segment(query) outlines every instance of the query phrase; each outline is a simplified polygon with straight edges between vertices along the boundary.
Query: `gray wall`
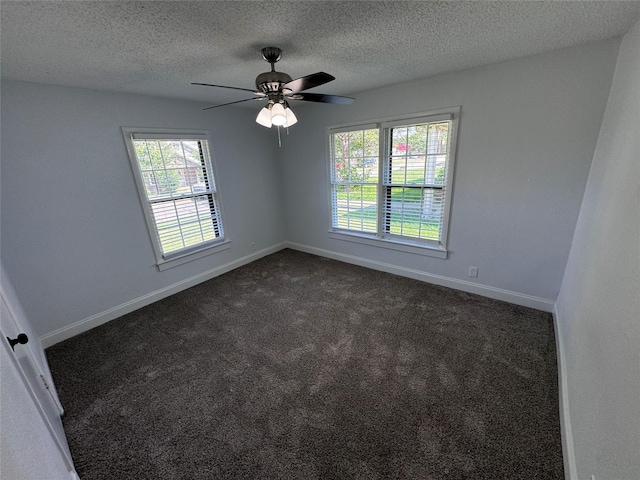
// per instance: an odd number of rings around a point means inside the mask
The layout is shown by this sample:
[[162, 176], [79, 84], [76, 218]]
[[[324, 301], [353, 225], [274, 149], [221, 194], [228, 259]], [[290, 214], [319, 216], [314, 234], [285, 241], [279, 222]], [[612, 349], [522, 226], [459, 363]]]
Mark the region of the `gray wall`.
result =
[[[17, 82], [2, 82], [1, 209], [1, 255], [3, 263], [29, 319], [40, 337], [167, 288], [184, 280], [251, 254], [251, 241], [260, 250], [285, 241], [276, 140], [272, 133], [254, 123], [255, 111], [248, 109], [229, 109], [203, 112], [199, 103]], [[157, 270], [153, 251], [120, 128], [121, 126], [205, 129], [210, 131], [226, 218], [226, 232], [232, 243], [231, 249], [161, 272]]]
[[566, 369], [568, 408], [577, 469], [577, 478], [618, 479], [640, 479], [640, 22], [625, 35], [621, 45], [611, 91], [593, 160], [562, 286], [557, 303], [558, 340]]
[[[491, 295], [504, 290], [517, 294], [506, 297], [517, 302], [527, 296], [545, 300], [550, 310], [559, 290], [611, 81], [619, 40], [614, 39], [358, 94], [352, 106], [326, 106], [294, 107], [300, 121], [283, 145], [283, 172], [288, 239], [299, 244], [352, 258], [365, 259], [453, 279], [450, 285], [474, 291], [467, 282], [469, 265], [479, 266], [479, 291]], [[444, 260], [356, 244], [328, 238], [330, 219], [326, 126], [352, 121], [365, 121], [398, 114], [425, 111], [456, 105], [462, 106], [449, 237], [450, 259]]]

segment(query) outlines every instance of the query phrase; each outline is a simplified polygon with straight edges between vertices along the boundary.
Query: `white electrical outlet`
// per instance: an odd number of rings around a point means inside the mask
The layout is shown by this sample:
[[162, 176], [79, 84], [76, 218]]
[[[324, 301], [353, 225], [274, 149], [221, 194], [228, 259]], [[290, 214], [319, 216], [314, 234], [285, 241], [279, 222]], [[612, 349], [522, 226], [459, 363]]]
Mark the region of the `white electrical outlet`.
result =
[[469, 269], [469, 271], [468, 276], [470, 277], [477, 278], [478, 276], [478, 267], [472, 266]]
[[251, 245], [251, 250], [254, 251], [256, 250], [256, 246], [255, 242], [252, 242]]

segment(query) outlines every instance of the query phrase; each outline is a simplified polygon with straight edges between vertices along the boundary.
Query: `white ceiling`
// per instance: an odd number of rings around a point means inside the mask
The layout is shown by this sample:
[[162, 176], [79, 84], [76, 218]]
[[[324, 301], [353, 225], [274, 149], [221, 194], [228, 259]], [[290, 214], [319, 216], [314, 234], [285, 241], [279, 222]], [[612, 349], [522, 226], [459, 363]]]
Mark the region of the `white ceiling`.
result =
[[379, 87], [612, 37], [623, 34], [640, 17], [640, 2], [596, 1], [494, 1], [446, 2], [416, 1], [117, 1], [1, 1], [1, 78], [197, 100], [211, 105], [245, 98], [244, 92], [189, 85], [198, 82], [253, 88], [256, 75], [270, 68], [260, 57], [260, 48], [274, 45], [284, 50], [276, 69], [297, 77], [324, 70], [338, 79], [313, 91], [343, 95]]

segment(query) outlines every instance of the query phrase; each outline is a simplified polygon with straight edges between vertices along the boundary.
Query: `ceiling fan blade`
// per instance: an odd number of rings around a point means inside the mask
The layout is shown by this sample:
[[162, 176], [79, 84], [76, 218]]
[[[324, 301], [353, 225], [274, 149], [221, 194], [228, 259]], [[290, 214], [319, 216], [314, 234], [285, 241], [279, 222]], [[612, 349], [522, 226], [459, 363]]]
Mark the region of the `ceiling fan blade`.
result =
[[264, 93], [257, 91], [249, 89], [244, 88], [227, 86], [221, 85], [202, 83], [191, 83], [191, 85], [194, 85], [209, 86], [237, 90], [249, 92], [253, 93], [255, 95], [260, 96], [264, 96]]
[[318, 72], [306, 76], [295, 79], [287, 83], [283, 86], [283, 90], [289, 90], [293, 93], [295, 93], [328, 83], [336, 79], [333, 76], [324, 72]]
[[300, 93], [287, 97], [288, 99], [297, 100], [325, 103], [336, 104], [345, 104], [343, 105], [351, 104], [354, 100], [354, 98], [341, 96], [332, 95], [316, 93]]
[[234, 104], [241, 103], [253, 100], [264, 100], [261, 98], [248, 98], [250, 99], [246, 99], [227, 103], [208, 107], [207, 107], [202, 110], [207, 110], [211, 109], [225, 106]]

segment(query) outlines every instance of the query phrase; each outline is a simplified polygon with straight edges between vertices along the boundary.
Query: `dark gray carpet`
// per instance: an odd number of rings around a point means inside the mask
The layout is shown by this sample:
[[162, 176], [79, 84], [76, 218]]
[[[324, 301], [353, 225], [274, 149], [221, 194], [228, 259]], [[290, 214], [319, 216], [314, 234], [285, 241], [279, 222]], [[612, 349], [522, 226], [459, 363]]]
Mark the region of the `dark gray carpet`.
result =
[[559, 425], [555, 347], [550, 314], [286, 249], [180, 293], [49, 348], [47, 354], [65, 411], [64, 421], [76, 467], [82, 479], [528, 479], [564, 479]]

